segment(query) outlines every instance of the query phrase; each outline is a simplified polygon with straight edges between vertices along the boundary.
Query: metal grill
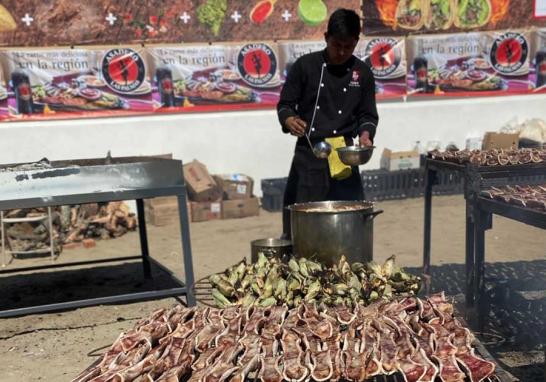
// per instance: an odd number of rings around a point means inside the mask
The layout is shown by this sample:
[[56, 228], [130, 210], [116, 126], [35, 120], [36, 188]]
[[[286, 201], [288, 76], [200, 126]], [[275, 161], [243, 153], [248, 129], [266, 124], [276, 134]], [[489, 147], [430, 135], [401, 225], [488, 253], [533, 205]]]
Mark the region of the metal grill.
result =
[[[483, 380], [483, 382], [516, 382], [519, 380], [500, 367], [496, 361], [479, 340], [475, 339], [473, 345], [476, 351], [476, 355], [477, 355], [496, 364], [496, 374]], [[212, 287], [207, 277], [205, 277], [196, 282], [195, 293], [198, 304], [215, 307], [211, 292]], [[404, 382], [405, 380], [401, 373], [396, 373], [391, 375], [380, 375], [366, 380], [366, 382]], [[251, 379], [252, 382], [259, 382], [259, 379]]]

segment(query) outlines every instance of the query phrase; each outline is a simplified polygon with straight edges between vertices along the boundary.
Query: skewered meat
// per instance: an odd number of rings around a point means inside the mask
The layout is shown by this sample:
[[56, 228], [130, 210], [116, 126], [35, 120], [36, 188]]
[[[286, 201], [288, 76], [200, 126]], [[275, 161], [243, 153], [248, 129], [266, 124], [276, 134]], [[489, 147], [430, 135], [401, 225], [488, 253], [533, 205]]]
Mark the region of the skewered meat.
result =
[[97, 364], [77, 377], [74, 382], [98, 382], [131, 381], [138, 382], [187, 380], [193, 382], [243, 382], [249, 378], [256, 378], [263, 382], [301, 381], [312, 379], [318, 382], [346, 380], [360, 382], [372, 376], [400, 372], [406, 382], [432, 382], [436, 379], [446, 382], [469, 381], [478, 382], [494, 374], [495, 365], [477, 355], [472, 346], [473, 336], [453, 315], [453, 307], [443, 294], [435, 294], [424, 300], [414, 297], [391, 301], [379, 301], [369, 306], [345, 307], [332, 307], [303, 304], [298, 308], [290, 310], [283, 306], [243, 308], [233, 307], [224, 310], [180, 307], [156, 312], [148, 318], [138, 322], [135, 328], [120, 336]]
[[431, 159], [451, 162], [461, 164], [470, 163], [479, 166], [500, 166], [524, 164], [535, 163], [542, 163], [546, 161], [546, 150], [542, 149], [511, 149], [505, 150], [491, 149], [489, 150], [471, 150], [449, 151], [441, 152], [437, 150], [430, 151], [428, 155]]
[[508, 185], [501, 187], [494, 187], [488, 190], [481, 191], [481, 196], [512, 204], [522, 208], [529, 208], [536, 209], [542, 212], [546, 211], [546, 185], [530, 186], [523, 186], [517, 185], [513, 186]]

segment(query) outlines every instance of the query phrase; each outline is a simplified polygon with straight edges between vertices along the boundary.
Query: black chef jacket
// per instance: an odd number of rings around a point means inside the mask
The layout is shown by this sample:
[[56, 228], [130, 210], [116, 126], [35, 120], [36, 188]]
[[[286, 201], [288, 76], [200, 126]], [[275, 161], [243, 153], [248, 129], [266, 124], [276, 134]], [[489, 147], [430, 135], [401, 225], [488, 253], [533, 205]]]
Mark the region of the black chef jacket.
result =
[[[358, 136], [364, 131], [369, 131], [371, 141], [375, 135], [378, 118], [375, 100], [375, 83], [373, 74], [367, 65], [353, 56], [343, 65], [327, 65], [326, 50], [305, 55], [296, 60], [289, 72], [277, 106], [278, 117], [284, 133], [289, 132], [284, 123], [289, 116], [298, 116], [303, 119], [311, 130], [310, 139], [314, 143], [328, 137], [344, 136], [348, 144], [352, 144], [352, 138]], [[328, 160], [316, 158], [309, 147], [306, 137], [298, 138], [285, 192], [283, 207], [296, 203], [330, 200], [360, 200], [364, 198], [361, 180], [357, 166], [353, 167], [351, 176], [343, 181], [330, 178]], [[290, 217], [285, 207], [283, 215], [283, 236], [290, 238]], [[316, 113], [313, 125], [311, 125], [316, 103]], [[320, 95], [317, 102], [318, 87], [320, 86]]]
[[[369, 131], [372, 141], [375, 134], [378, 118], [375, 100], [375, 83], [373, 74], [367, 65], [353, 55], [346, 64], [340, 65], [326, 65], [320, 87], [321, 87], [314, 124], [311, 128], [310, 136], [313, 141], [323, 138], [343, 135], [349, 137], [353, 137], [365, 130]], [[277, 108], [279, 120], [285, 133], [289, 132], [284, 123], [288, 117], [297, 115], [309, 124], [311, 123], [320, 80], [322, 67], [326, 62], [326, 51], [319, 51], [302, 56], [294, 63], [289, 72], [281, 94]], [[302, 142], [306, 142], [306, 138], [300, 138]]]

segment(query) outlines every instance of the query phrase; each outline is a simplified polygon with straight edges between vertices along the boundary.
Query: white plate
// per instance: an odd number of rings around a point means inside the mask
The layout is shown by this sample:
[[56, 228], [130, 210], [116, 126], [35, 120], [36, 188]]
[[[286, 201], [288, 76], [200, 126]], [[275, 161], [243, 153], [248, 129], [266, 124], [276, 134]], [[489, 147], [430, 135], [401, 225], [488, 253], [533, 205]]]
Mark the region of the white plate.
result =
[[105, 82], [101, 79], [94, 75], [82, 75], [77, 78], [77, 81], [85, 84], [86, 86], [91, 87], [102, 87], [106, 86]]

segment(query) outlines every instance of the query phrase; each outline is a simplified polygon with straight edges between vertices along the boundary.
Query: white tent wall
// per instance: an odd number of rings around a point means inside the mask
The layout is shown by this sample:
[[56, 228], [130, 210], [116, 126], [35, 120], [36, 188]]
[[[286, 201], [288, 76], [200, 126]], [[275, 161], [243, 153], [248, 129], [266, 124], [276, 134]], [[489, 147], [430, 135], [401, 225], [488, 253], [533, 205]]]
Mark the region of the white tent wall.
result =
[[[188, 162], [195, 158], [206, 164], [211, 173], [246, 173], [255, 179], [255, 193], [261, 196], [260, 179], [287, 176], [293, 150], [295, 138], [281, 133], [274, 110], [238, 112], [158, 115], [138, 117], [0, 123], [0, 164], [35, 161], [45, 157], [51, 160], [104, 157], [109, 149], [113, 156], [133, 156], [172, 153], [175, 158]], [[378, 169], [382, 150], [386, 147], [396, 151], [410, 150], [417, 140], [424, 142], [438, 140], [444, 145], [453, 142], [463, 148], [467, 137], [482, 135], [485, 131], [496, 131], [510, 120], [522, 121], [532, 118], [546, 119], [546, 95], [538, 95], [383, 103], [378, 104], [380, 122], [375, 142], [377, 147], [371, 162], [361, 169]]]

